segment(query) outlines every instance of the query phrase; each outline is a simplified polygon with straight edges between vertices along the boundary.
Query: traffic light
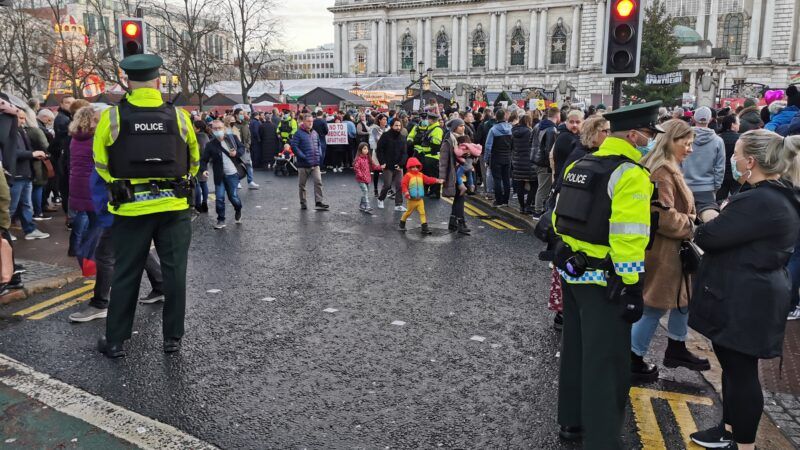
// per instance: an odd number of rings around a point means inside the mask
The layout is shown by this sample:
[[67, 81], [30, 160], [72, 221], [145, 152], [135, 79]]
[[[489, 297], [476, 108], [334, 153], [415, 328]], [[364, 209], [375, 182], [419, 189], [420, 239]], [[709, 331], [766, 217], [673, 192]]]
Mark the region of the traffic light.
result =
[[146, 46], [144, 32], [144, 21], [140, 18], [122, 18], [118, 20], [118, 25], [121, 59], [133, 55], [145, 53]]
[[641, 0], [610, 0], [608, 4], [607, 16], [609, 21], [605, 41], [605, 53], [603, 67], [603, 74], [621, 78], [626, 77], [634, 77], [638, 75], [640, 66], [643, 19]]

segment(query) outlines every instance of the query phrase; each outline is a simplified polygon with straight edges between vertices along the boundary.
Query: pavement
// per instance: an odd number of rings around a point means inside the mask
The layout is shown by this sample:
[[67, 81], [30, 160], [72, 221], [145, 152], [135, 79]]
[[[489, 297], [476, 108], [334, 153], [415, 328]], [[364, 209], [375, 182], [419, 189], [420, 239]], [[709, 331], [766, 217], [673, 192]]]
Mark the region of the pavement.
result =
[[[404, 234], [397, 229], [399, 214], [387, 208], [366, 215], [357, 210], [359, 191], [351, 173], [323, 175], [328, 212], [300, 211], [295, 177], [273, 177], [271, 173], [255, 172], [261, 191], [243, 190], [244, 222], [213, 231], [214, 213], [194, 219], [188, 278], [186, 332], [182, 352], [166, 356], [161, 350], [161, 305], [139, 305], [126, 359], [108, 360], [95, 350], [96, 339], [104, 332], [104, 320], [72, 325], [66, 317], [87, 302], [93, 281], [81, 279], [0, 307], [0, 410], [18, 420], [2, 422], [0, 440], [12, 448], [78, 448], [89, 438], [101, 443], [82, 448], [429, 448], [505, 448], [572, 449], [580, 447], [558, 440], [556, 418], [560, 334], [552, 329], [552, 313], [546, 309], [550, 270], [535, 258], [543, 245], [528, 233], [530, 222], [470, 199], [468, 224], [475, 230], [469, 238], [447, 232], [450, 205], [445, 201], [425, 202], [433, 236], [421, 236], [416, 215]], [[697, 448], [687, 442], [689, 433], [718, 423], [721, 402], [713, 384], [697, 373], [682, 369], [663, 369], [660, 381], [632, 389], [622, 438], [626, 448], [668, 449]], [[793, 448], [774, 426], [761, 433], [760, 449]], [[653, 341], [653, 362], [665, 350], [666, 338], [662, 329]], [[48, 425], [52, 434], [38, 433]]]

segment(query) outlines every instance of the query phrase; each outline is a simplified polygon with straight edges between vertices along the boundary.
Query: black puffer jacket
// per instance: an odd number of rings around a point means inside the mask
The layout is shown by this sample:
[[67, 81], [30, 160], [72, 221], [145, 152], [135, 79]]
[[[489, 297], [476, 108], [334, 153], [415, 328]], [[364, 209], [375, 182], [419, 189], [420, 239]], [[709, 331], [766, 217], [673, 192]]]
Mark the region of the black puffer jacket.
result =
[[529, 181], [536, 179], [535, 171], [532, 160], [532, 142], [533, 136], [532, 129], [517, 123], [512, 129], [513, 150], [512, 151], [512, 180]]
[[378, 160], [381, 165], [385, 164], [387, 169], [391, 170], [396, 166], [402, 169], [405, 165], [407, 157], [406, 146], [406, 140], [400, 132], [390, 129], [383, 133], [379, 139], [377, 146], [376, 155]]
[[786, 266], [795, 246], [800, 228], [800, 192], [786, 181], [764, 181], [734, 196], [716, 219], [702, 225], [696, 230], [695, 241], [705, 252], [695, 279], [694, 293], [690, 303], [689, 325], [718, 345], [759, 358], [773, 358], [782, 354], [786, 318], [790, 308], [791, 283]]

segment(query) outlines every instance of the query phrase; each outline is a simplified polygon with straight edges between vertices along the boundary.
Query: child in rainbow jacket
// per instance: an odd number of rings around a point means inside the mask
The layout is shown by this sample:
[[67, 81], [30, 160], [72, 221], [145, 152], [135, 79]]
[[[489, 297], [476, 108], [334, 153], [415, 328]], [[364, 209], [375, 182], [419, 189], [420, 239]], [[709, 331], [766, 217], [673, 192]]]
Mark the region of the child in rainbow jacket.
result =
[[400, 230], [405, 231], [406, 221], [415, 210], [419, 212], [422, 233], [428, 235], [432, 234], [428, 227], [424, 205], [425, 185], [438, 184], [444, 183], [444, 180], [427, 176], [421, 173], [422, 165], [417, 158], [412, 157], [407, 160], [406, 168], [408, 171], [403, 178], [401, 183], [403, 196], [408, 200], [408, 209], [402, 216], [400, 222]]

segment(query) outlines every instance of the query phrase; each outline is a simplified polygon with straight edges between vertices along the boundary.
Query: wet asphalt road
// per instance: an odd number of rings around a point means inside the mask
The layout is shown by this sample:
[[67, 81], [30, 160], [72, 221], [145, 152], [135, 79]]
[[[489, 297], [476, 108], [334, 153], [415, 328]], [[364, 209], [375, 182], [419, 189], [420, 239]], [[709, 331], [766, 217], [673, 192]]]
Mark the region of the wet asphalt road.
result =
[[[552, 329], [552, 314], [547, 310], [548, 268], [535, 257], [543, 245], [526, 233], [495, 229], [474, 219], [468, 221], [475, 232], [468, 238], [446, 232], [450, 204], [428, 200], [426, 207], [435, 235], [421, 238], [416, 216], [405, 235], [397, 230], [399, 214], [388, 208], [369, 216], [357, 211], [359, 191], [351, 173], [323, 175], [328, 212], [300, 211], [295, 178], [274, 178], [271, 173], [256, 172], [261, 191], [240, 191], [245, 205], [244, 223], [217, 232], [211, 228], [215, 214], [203, 215], [193, 222], [186, 331], [182, 353], [166, 357], [162, 352], [160, 305], [140, 305], [126, 359], [108, 360], [95, 351], [96, 340], [104, 330], [104, 320], [74, 326], [65, 320], [75, 307], [39, 321], [0, 321], [0, 352], [126, 408], [167, 423], [223, 448], [579, 448], [558, 442], [556, 416], [559, 334]], [[694, 373], [675, 369], [650, 388], [710, 396], [718, 403], [709, 386]], [[654, 406], [669, 448], [682, 448], [676, 424], [664, 400], [655, 400]], [[715, 424], [717, 406], [691, 406], [699, 427]], [[642, 447], [631, 413], [624, 434], [626, 448]], [[18, 305], [0, 309], [2, 316], [22, 307]], [[654, 348], [663, 350], [664, 336], [655, 340]], [[483, 342], [469, 339], [475, 335], [485, 337]], [[27, 306], [48, 296], [26, 301]]]

